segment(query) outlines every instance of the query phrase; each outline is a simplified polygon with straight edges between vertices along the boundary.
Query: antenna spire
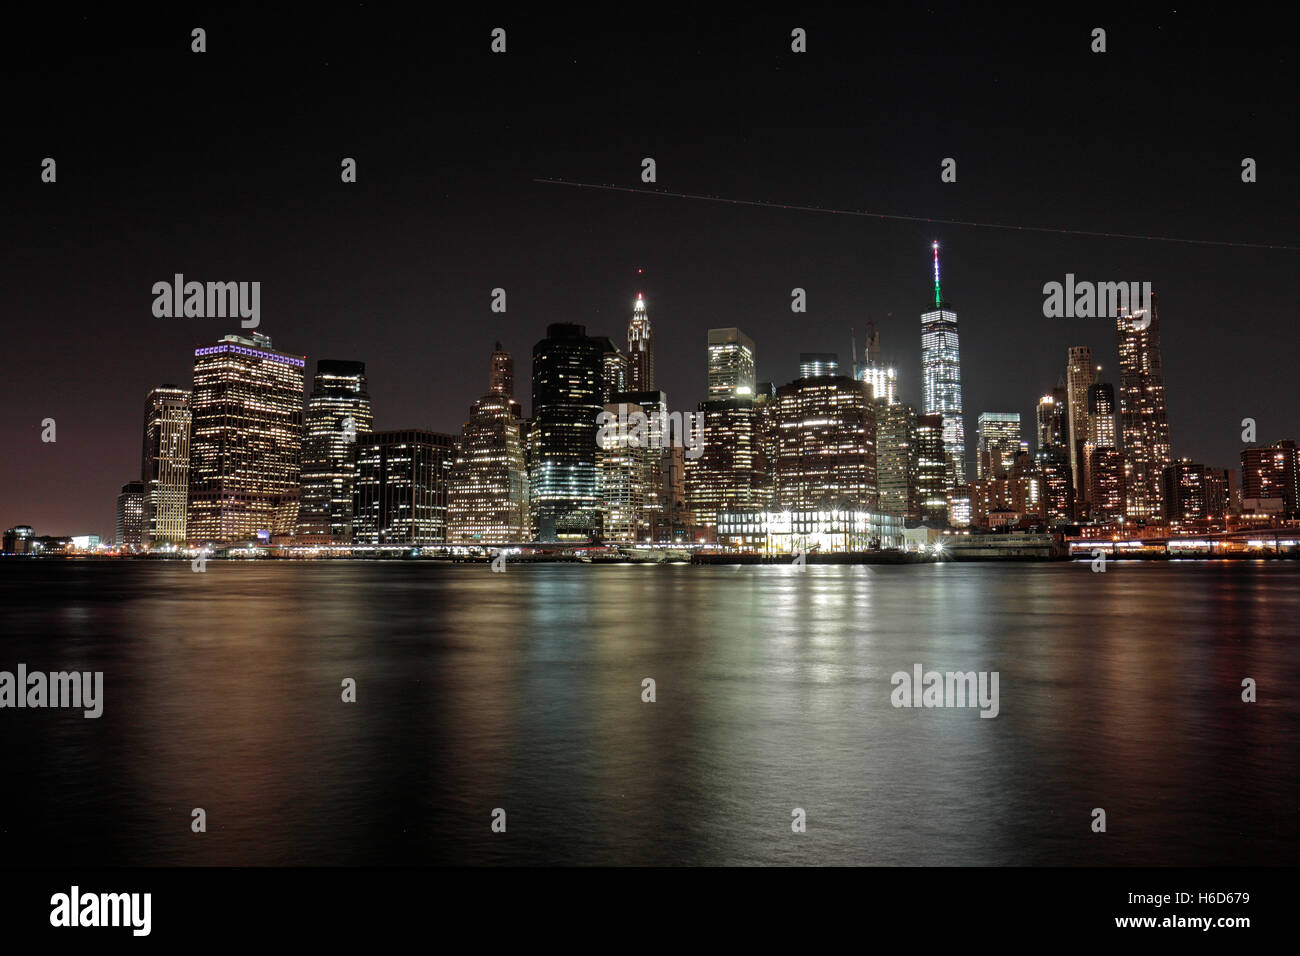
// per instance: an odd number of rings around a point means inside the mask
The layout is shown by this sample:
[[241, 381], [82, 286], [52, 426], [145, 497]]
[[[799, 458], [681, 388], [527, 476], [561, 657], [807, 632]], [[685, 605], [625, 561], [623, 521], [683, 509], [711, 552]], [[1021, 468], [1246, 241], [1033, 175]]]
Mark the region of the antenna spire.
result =
[[937, 308], [941, 307], [940, 276], [939, 253], [939, 243], [935, 239], [932, 244], [933, 251], [935, 304]]

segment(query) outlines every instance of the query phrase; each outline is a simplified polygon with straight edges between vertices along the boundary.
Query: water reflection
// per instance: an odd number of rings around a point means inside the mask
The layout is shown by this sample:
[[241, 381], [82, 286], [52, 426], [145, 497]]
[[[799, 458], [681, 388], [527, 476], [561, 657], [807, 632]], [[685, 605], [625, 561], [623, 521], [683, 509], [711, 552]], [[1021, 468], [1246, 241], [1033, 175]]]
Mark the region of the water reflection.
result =
[[[1237, 864], [1297, 863], [1297, 655], [1294, 644], [1300, 565], [1120, 564], [1097, 576], [1082, 565], [856, 567], [510, 566], [503, 576], [479, 567], [406, 562], [292, 564], [211, 562], [200, 576], [183, 563], [8, 563], [0, 569], [5, 621], [2, 667], [104, 670], [107, 704], [99, 721], [54, 711], [0, 711], [4, 759], [14, 781], [0, 801], [6, 840], [15, 853], [82, 863], [203, 864], [529, 863], [614, 864]], [[919, 663], [926, 669], [1000, 672], [1000, 717], [980, 720], [976, 710], [893, 709], [889, 675]], [[1259, 682], [1259, 704], [1241, 703], [1240, 680]], [[1107, 809], [1108, 833], [1089, 831], [1092, 807]], [[207, 810], [208, 833], [190, 832], [192, 808]], [[791, 833], [792, 808], [807, 810], [808, 833]], [[490, 832], [491, 811], [506, 809], [507, 834]], [[341, 702], [341, 680], [357, 680], [357, 703]], [[656, 681], [656, 702], [642, 702], [643, 678]]]

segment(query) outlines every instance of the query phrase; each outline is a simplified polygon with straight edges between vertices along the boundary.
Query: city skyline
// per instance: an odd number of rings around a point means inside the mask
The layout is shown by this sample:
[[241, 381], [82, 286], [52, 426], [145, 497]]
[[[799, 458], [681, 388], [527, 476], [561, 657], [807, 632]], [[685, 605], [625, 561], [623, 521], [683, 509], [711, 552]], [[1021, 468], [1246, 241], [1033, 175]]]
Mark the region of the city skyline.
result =
[[[1101, 446], [1104, 450], [1114, 448], [1116, 434], [1122, 434], [1125, 427], [1135, 431], [1135, 425], [1121, 426], [1122, 417], [1115, 405], [1113, 387], [1106, 383], [1108, 424], [1100, 424], [1095, 417], [1096, 390], [1101, 379], [1101, 366], [1094, 365], [1093, 349], [1089, 346], [1071, 346], [1060, 380], [1070, 380], [1065, 392], [1068, 406], [1065, 427], [1070, 435], [1088, 436], [1087, 440], [1081, 436], [1069, 441], [1066, 451], [1075, 453], [1068, 469], [1077, 473], [1073, 481], [1076, 487], [1074, 500], [1081, 505], [1086, 501], [1090, 505], [1095, 479], [1087, 463], [1096, 449], [1096, 432], [1099, 427], [1110, 436]], [[655, 360], [655, 341], [649, 334], [650, 325], [646, 318], [649, 301], [643, 291], [638, 291], [633, 302], [632, 317], [626, 326], [627, 344], [609, 336], [586, 333], [594, 342], [599, 341], [607, 362], [615, 354], [619, 355], [621, 371], [616, 373], [623, 384], [621, 394], [632, 394], [633, 378], [654, 374]], [[341, 367], [360, 378], [359, 391], [364, 398], [365, 412], [359, 413], [360, 427], [354, 422], [352, 431], [382, 433], [384, 428], [371, 424], [372, 414], [366, 389], [365, 361], [352, 359], [316, 358], [315, 390], [307, 390], [305, 370], [311, 367], [313, 360], [309, 354], [297, 353], [289, 357], [290, 361], [275, 363], [293, 365], [301, 369], [296, 378], [302, 380], [303, 426], [300, 430], [299, 439], [303, 447], [302, 465], [307, 465], [309, 440], [312, 434], [311, 421], [313, 404], [324, 397], [319, 393], [321, 378], [340, 374]], [[858, 369], [858, 378], [863, 381], [879, 380], [879, 374], [873, 375], [867, 369], [884, 366], [878, 359], [881, 350], [879, 330], [874, 328], [874, 323], [867, 323], [873, 330], [862, 353], [868, 360], [858, 366], [855, 344], [851, 345], [849, 368], [841, 369], [837, 365], [838, 353], [814, 353], [800, 352], [795, 357], [796, 370], [788, 382], [793, 383], [806, 375], [833, 376], [847, 374], [851, 367]], [[976, 478], [989, 477], [980, 473], [983, 439], [981, 430], [986, 419], [1010, 416], [1016, 420], [1016, 430], [1023, 436], [1019, 423], [1020, 413], [979, 411], [973, 416], [981, 419], [979, 428], [966, 422], [962, 434], [968, 447], [975, 447], [974, 459], [967, 449], [962, 458], [965, 469], [965, 481], [954, 481], [951, 464], [946, 482], [950, 491]], [[930, 244], [934, 257], [934, 288], [935, 304], [921, 314], [921, 362], [916, 370], [918, 378], [924, 379], [927, 336], [933, 335], [932, 326], [935, 319], [940, 317], [955, 326], [955, 313], [951, 312], [946, 299], [941, 299], [938, 266], [939, 243], [935, 241]], [[761, 368], [763, 349], [745, 334], [743, 329], [709, 329], [706, 335], [709, 370], [706, 379], [706, 388], [717, 389], [714, 365], [717, 355], [715, 342], [739, 340], [743, 342], [747, 359], [753, 362], [755, 369]], [[187, 415], [191, 413], [195, 404], [191, 396], [191, 389], [163, 384], [151, 388], [146, 399], [146, 434], [143, 454], [147, 470], [151, 454], [156, 458], [157, 450], [150, 451], [150, 436], [158, 427], [149, 423], [149, 409], [156, 403], [158, 394], [174, 393], [184, 396], [182, 403]], [[505, 394], [503, 389], [513, 389], [513, 358], [498, 340], [491, 355], [491, 393]], [[151, 538], [168, 539], [150, 532], [151, 501], [156, 492], [150, 490], [149, 474], [146, 470], [143, 515], [146, 541]], [[300, 516], [277, 520], [276, 526], [282, 530], [276, 533], [290, 533], [296, 528], [299, 535], [308, 538], [313, 534], [306, 526], [305, 519]], [[1114, 327], [1121, 344], [1136, 339], [1143, 341], [1151, 337], [1150, 333], [1133, 333], [1121, 318]], [[707, 392], [697, 401], [668, 402], [668, 407], [683, 410], [712, 408]], [[202, 356], [216, 351], [241, 350], [228, 343], [224, 347], [219, 340], [218, 345], [196, 348], [196, 373], [203, 360]], [[245, 341], [259, 343], [272, 354], [279, 355], [270, 345], [271, 337], [261, 330], [249, 333], [253, 339]], [[413, 426], [426, 432], [450, 437], [456, 441], [461, 429], [453, 428], [443, 432], [423, 424]], [[1192, 456], [1183, 455], [1169, 456], [1167, 436], [1165, 441], [1166, 464], [1193, 460]], [[1261, 448], [1290, 438], [1289, 433], [1261, 439]], [[1147, 484], [1157, 485], [1157, 499], [1162, 481], [1161, 468], [1156, 468]], [[943, 430], [946, 456], [949, 448], [948, 437], [955, 427], [945, 418]], [[531, 401], [526, 416], [523, 412], [524, 406], [516, 403], [516, 412], [527, 424], [533, 413]], [[1124, 501], [1128, 486], [1122, 475], [1118, 478], [1120, 502]], [[1158, 320], [1153, 329], [1157, 370], [1159, 370]], [[955, 378], [957, 390], [957, 409], [961, 407], [961, 383], [959, 370]], [[120, 529], [122, 505], [119, 499], [114, 526]], [[1166, 437], [1169, 429], [1162, 410], [1159, 423]], [[222, 340], [244, 339], [238, 331], [224, 336]], [[700, 527], [712, 528], [712, 518], [699, 519]], [[1161, 516], [1158, 503], [1154, 510], [1149, 512], [1151, 518], [1158, 520]], [[339, 413], [335, 412], [330, 417], [329, 429], [336, 425]], [[397, 412], [393, 417], [409, 421], [411, 415]], [[1075, 401], [1070, 395], [1080, 395], [1078, 411], [1074, 410]], [[1122, 369], [1125, 358], [1123, 348], [1118, 347]], [[1218, 468], [1218, 463], [1205, 462], [1201, 467]], [[641, 343], [642, 355], [637, 359], [634, 349]], [[1036, 406], [1036, 415], [1041, 414], [1040, 404], [1044, 400], [1040, 397]], [[913, 413], [918, 417], [926, 414], [922, 408]], [[1076, 385], [1074, 378], [1076, 370], [1082, 376]], [[1142, 389], [1137, 385], [1128, 387], [1140, 394]], [[1116, 459], [1117, 466], [1122, 461], [1126, 463], [1130, 460], [1126, 457]], [[606, 397], [619, 394], [606, 388]], [[117, 500], [127, 492], [127, 486], [123, 486]], [[1164, 402], [1163, 387], [1161, 383], [1160, 403]], [[607, 367], [604, 371], [608, 384], [610, 371]], [[379, 414], [374, 419], [382, 422], [385, 416]], [[748, 507], [752, 502], [745, 498], [742, 503]], [[599, 490], [591, 492], [593, 497], [599, 498]], [[1227, 466], [1229, 470], [1237, 466], [1238, 461]], [[1128, 361], [1132, 366], [1136, 360], [1129, 356]], [[28, 522], [17, 521], [9, 524], [20, 525]], [[887, 402], [888, 396], [881, 396], [879, 400]], [[908, 377], [905, 373], [901, 376], [905, 384]], [[730, 505], [738, 505], [737, 501], [731, 498]], [[959, 366], [960, 358], [951, 360]], [[735, 397], [733, 389], [726, 394]], [[752, 377], [760, 378], [756, 370]], [[1009, 475], [1010, 467], [1003, 469]], [[106, 541], [110, 535], [101, 535]], [[872, 450], [873, 459], [878, 452]], [[741, 386], [752, 390], [753, 386]], [[897, 367], [891, 363], [890, 370]], [[1036, 444], [1033, 451], [1040, 450]], [[890, 379], [891, 391], [894, 382]], [[1139, 429], [1138, 438], [1143, 437]], [[304, 476], [304, 487], [308, 484]], [[56, 532], [64, 535], [70, 532]], [[471, 408], [471, 415], [476, 414]], [[922, 388], [924, 401], [924, 384]]]
[[[68, 63], [69, 85], [46, 106], [18, 102], [3, 232], [11, 365], [0, 404], [0, 433], [11, 456], [0, 491], [0, 523], [29, 522], [55, 533], [112, 532], [111, 500], [137, 469], [130, 425], [150, 387], [188, 381], [190, 349], [238, 329], [238, 322], [152, 315], [150, 286], [179, 272], [203, 281], [261, 281], [261, 330], [310, 357], [365, 361], [379, 426], [457, 433], [480, 382], [481, 357], [496, 340], [521, 361], [549, 323], [571, 321], [622, 342], [635, 293], [645, 291], [656, 350], [655, 384], [676, 408], [692, 408], [705, 386], [698, 351], [708, 328], [739, 327], [758, 344], [757, 381], [789, 382], [802, 352], [846, 353], [871, 322], [880, 335], [882, 363], [899, 367], [898, 398], [922, 410], [917, 312], [929, 302], [929, 264], [916, 253], [937, 238], [943, 250], [943, 287], [959, 310], [968, 470], [974, 417], [986, 410], [1018, 411], [1028, 423], [1070, 346], [1087, 345], [1119, 392], [1119, 359], [1108, 320], [1044, 318], [1042, 285], [1066, 277], [1149, 280], [1161, 295], [1162, 347], [1175, 454], [1226, 468], [1238, 462], [1242, 418], [1256, 419], [1261, 443], [1290, 436], [1300, 421], [1300, 399], [1287, 384], [1287, 351], [1260, 347], [1277, 336], [1278, 278], [1289, 274], [1298, 185], [1284, 171], [1297, 146], [1279, 61], [1260, 57], [1259, 38], [1215, 25], [1216, 56], [1205, 61], [1198, 33], [1175, 16], [1114, 21], [1110, 53], [1091, 55], [1083, 33], [930, 17], [869, 32], [812, 25], [807, 57], [788, 53], [788, 29], [750, 21], [708, 34], [704, 57], [692, 58], [674, 29], [649, 25], [606, 45], [523, 20], [510, 54], [493, 59], [477, 47], [479, 25], [450, 19], [442, 58], [401, 57], [412, 41], [364, 16], [294, 26], [241, 22], [192, 72], [172, 20], [127, 27], [102, 17], [31, 37], [30, 55], [61, 58], [70, 36], [89, 50], [140, 49], [101, 79], [89, 63]], [[219, 150], [180, 137], [161, 152], [140, 116], [176, 116], [209, 99], [238, 110], [244, 135]], [[1048, 229], [1035, 232], [819, 214], [816, 207]], [[1105, 126], [1145, 131], [1117, 152], [1109, 137], [1078, 137], [1078, 126], [1105, 117]], [[664, 196], [582, 190], [536, 181], [547, 176], [655, 190]], [[684, 201], [674, 193], [804, 204], [809, 211]], [[960, 30], [964, 41], [918, 74], [936, 31]], [[306, 104], [291, 93], [303, 77], [327, 80], [335, 94]], [[1269, 249], [1105, 237], [1105, 233], [1263, 244]], [[547, 106], [567, 102], [588, 121], [570, 129]], [[40, 182], [41, 157], [58, 159], [58, 183]], [[339, 182], [341, 158], [357, 159], [357, 183]], [[790, 313], [791, 289], [806, 290], [808, 312]], [[44, 418], [58, 422], [58, 443], [39, 442]], [[1242, 183], [1241, 161], [1258, 160], [1258, 182]], [[88, 158], [82, 143], [115, 142], [115, 150]], [[657, 182], [641, 182], [641, 160], [657, 160]], [[957, 182], [940, 180], [942, 159], [956, 158]], [[490, 311], [495, 288], [507, 292], [506, 313]], [[545, 95], [529, 81], [541, 71], [551, 77]], [[157, 83], [157, 56], [176, 81]], [[1242, 56], [1254, 65], [1248, 78], [1233, 71]]]

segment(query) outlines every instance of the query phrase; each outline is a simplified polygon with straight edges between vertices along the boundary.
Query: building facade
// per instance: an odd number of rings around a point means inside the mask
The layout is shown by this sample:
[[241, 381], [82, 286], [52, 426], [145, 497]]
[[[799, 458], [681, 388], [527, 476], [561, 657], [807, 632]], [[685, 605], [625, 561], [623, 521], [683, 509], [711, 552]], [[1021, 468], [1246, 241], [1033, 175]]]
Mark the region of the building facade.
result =
[[143, 481], [134, 481], [123, 485], [116, 503], [115, 544], [120, 548], [135, 550], [143, 547], [146, 540], [146, 501], [147, 497], [146, 486]]
[[549, 325], [547, 336], [533, 347], [532, 407], [534, 416], [527, 443], [530, 522], [539, 541], [597, 540], [602, 533], [597, 467], [597, 418], [604, 410], [606, 396], [624, 390], [607, 384], [606, 369], [616, 376], [620, 365], [617, 361], [606, 362], [610, 340], [587, 336], [584, 326], [568, 323]]
[[939, 414], [943, 419], [944, 450], [947, 460], [946, 487], [954, 487], [966, 483], [965, 440], [962, 400], [960, 355], [957, 313], [941, 298], [939, 264], [939, 246], [936, 240], [933, 244], [934, 266], [934, 308], [921, 313], [922, 343], [922, 411], [924, 415]]
[[525, 463], [521, 408], [513, 396], [513, 361], [498, 342], [490, 361], [489, 391], [474, 403], [462, 428], [455, 461], [449, 476], [448, 498], [447, 541], [454, 543], [502, 543], [523, 541], [529, 537], [527, 478]]
[[777, 435], [777, 456], [774, 474], [774, 506], [785, 509], [820, 509], [834, 506], [841, 510], [880, 511], [876, 442], [876, 408], [864, 383], [849, 376], [829, 376], [799, 379], [777, 389], [774, 410]]
[[919, 493], [919, 448], [917, 436], [917, 417], [915, 407], [907, 403], [884, 404], [877, 402], [877, 466], [880, 495], [880, 512], [897, 516], [913, 523], [922, 520]]
[[353, 515], [354, 543], [365, 545], [392, 544], [417, 545], [444, 544], [447, 540], [447, 506], [449, 475], [454, 462], [454, 441], [451, 435], [422, 430], [397, 430], [358, 434], [357, 439], [357, 465], [353, 483]]
[[752, 397], [755, 389], [755, 347], [753, 341], [737, 328], [709, 329], [707, 335], [708, 359], [708, 393], [710, 401]]
[[195, 350], [189, 478], [188, 536], [191, 541], [219, 543], [250, 539], [262, 532], [274, 535], [292, 535], [297, 523], [303, 428], [304, 357], [275, 350], [269, 337], [256, 331], [250, 339], [235, 334]]
[[630, 370], [628, 386], [630, 391], [652, 391], [655, 387], [655, 362], [653, 334], [643, 295], [638, 293], [627, 334], [627, 341]]
[[191, 428], [191, 391], [172, 385], [162, 385], [151, 390], [145, 400], [141, 478], [145, 488], [144, 540], [146, 545], [157, 543], [183, 544], [187, 541]]
[[1153, 294], [1149, 325], [1140, 328], [1129, 315], [1116, 316], [1120, 372], [1119, 410], [1125, 475], [1126, 516], [1129, 521], [1156, 520], [1162, 513], [1163, 469], [1172, 463], [1170, 436], [1160, 344], [1160, 321], [1156, 299]]
[[373, 416], [364, 362], [322, 359], [318, 361], [306, 413], [298, 526], [298, 534], [303, 543], [349, 543], [352, 539], [352, 516], [357, 434], [373, 432]]

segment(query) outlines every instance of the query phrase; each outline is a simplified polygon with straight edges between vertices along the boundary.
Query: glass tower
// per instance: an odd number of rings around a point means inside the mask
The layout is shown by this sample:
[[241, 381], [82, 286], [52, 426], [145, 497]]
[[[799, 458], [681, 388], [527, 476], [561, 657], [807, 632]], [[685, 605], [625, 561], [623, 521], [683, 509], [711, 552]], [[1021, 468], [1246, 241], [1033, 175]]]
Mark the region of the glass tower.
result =
[[939, 245], [936, 240], [932, 245], [934, 276], [934, 308], [922, 313], [922, 365], [923, 415], [941, 415], [943, 420], [943, 443], [948, 464], [946, 480], [949, 488], [965, 483], [965, 449], [961, 386], [959, 343], [957, 326], [958, 316], [940, 296]]

